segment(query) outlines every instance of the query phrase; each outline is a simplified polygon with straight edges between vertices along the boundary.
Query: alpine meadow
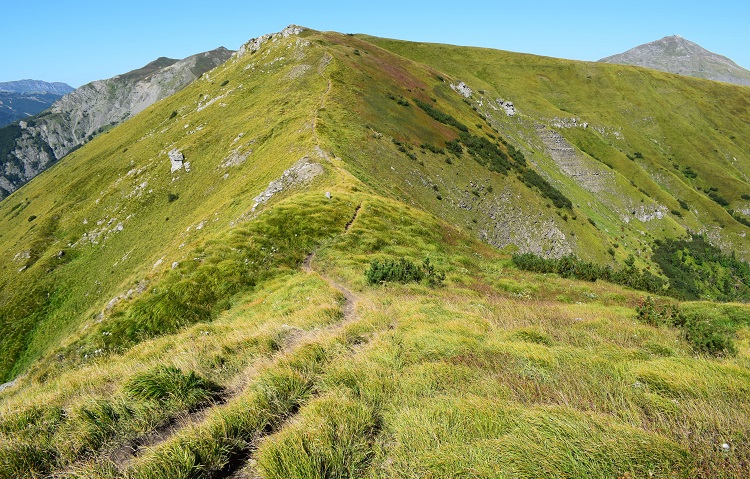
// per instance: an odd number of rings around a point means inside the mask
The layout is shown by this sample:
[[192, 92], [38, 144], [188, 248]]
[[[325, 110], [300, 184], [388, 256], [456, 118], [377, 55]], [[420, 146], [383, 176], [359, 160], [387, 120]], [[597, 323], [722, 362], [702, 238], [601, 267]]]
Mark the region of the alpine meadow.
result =
[[750, 92], [750, 87], [681, 76], [634, 66], [572, 61], [480, 48], [420, 43], [292, 27], [251, 40], [217, 67], [120, 124], [100, 132], [0, 202], [0, 446], [0, 478], [741, 478], [750, 476]]

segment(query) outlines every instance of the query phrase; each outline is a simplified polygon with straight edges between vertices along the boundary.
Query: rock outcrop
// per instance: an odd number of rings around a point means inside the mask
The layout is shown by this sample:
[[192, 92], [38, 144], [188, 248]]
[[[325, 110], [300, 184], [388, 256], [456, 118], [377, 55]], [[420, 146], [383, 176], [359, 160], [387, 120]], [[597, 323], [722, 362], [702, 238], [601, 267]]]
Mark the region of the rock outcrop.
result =
[[128, 119], [154, 103], [180, 90], [205, 73], [229, 59], [233, 52], [222, 47], [215, 50], [194, 55], [179, 61], [162, 57], [139, 69], [106, 80], [94, 81], [61, 98], [48, 110], [19, 124], [10, 126], [0, 145], [0, 200], [73, 150], [103, 131]]

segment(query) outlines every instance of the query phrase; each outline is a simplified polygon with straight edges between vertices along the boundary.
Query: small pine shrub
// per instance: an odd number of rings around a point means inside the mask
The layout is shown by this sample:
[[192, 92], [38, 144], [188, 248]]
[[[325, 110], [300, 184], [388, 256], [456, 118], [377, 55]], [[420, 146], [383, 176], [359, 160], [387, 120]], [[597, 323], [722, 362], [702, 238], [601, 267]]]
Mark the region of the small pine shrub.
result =
[[443, 284], [445, 277], [444, 273], [435, 269], [428, 258], [424, 260], [421, 266], [416, 264], [409, 260], [402, 258], [398, 261], [390, 260], [381, 261], [376, 259], [371, 262], [370, 266], [365, 272], [365, 277], [368, 283], [372, 285], [390, 282], [408, 283], [411, 282], [423, 282], [431, 286], [439, 286]]
[[463, 151], [463, 149], [461, 145], [459, 140], [455, 140], [447, 141], [446, 144], [446, 149], [451, 152], [457, 155], [462, 155]]
[[734, 333], [728, 328], [722, 326], [704, 315], [687, 316], [676, 305], [668, 304], [658, 308], [652, 298], [649, 296], [636, 307], [637, 319], [641, 322], [654, 326], [672, 326], [680, 329], [684, 338], [696, 352], [717, 357], [722, 356], [736, 356], [737, 350], [732, 337]]

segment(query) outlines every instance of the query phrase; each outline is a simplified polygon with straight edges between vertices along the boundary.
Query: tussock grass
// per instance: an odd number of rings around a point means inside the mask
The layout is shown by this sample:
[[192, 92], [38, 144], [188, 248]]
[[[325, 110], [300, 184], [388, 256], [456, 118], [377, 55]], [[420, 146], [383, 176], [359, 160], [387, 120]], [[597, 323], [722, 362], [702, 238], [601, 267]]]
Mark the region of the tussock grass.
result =
[[293, 422], [281, 431], [264, 441], [255, 455], [258, 459], [258, 466], [266, 478], [347, 478], [362, 477], [373, 454], [370, 444], [377, 430], [377, 418], [372, 409], [365, 404], [342, 396], [332, 395], [316, 399], [305, 406]]

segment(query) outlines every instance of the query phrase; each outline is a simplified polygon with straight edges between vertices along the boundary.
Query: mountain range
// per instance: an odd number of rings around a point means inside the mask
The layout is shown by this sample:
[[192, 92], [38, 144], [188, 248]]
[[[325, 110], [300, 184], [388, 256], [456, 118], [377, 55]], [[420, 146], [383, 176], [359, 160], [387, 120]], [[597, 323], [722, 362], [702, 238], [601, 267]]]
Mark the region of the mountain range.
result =
[[630, 65], [635, 65], [676, 74], [747, 86], [750, 85], [750, 71], [741, 67], [726, 57], [710, 52], [699, 45], [677, 35], [665, 37], [659, 40], [638, 46], [623, 53], [603, 58], [600, 62]]
[[141, 68], [106, 80], [96, 81], [85, 85], [58, 100], [43, 113], [0, 130], [0, 199], [4, 197], [72, 151], [102, 132], [140, 112], [153, 103], [178, 91], [204, 73], [225, 61], [233, 53], [223, 47], [179, 60], [162, 57]]
[[[0, 477], [193, 478], [390, 477], [747, 477], [750, 472], [750, 244], [750, 91], [745, 87], [625, 65], [572, 61], [494, 50], [317, 31], [292, 25], [280, 32], [256, 37], [190, 83], [93, 137], [0, 201], [0, 382]], [[147, 68], [152, 78], [170, 68], [164, 60]], [[103, 116], [93, 107], [78, 118]]]
[[24, 118], [35, 115], [43, 111], [64, 95], [75, 90], [67, 84], [57, 82], [51, 83], [35, 80], [19, 80], [21, 81], [0, 82], [0, 127], [7, 125]]

